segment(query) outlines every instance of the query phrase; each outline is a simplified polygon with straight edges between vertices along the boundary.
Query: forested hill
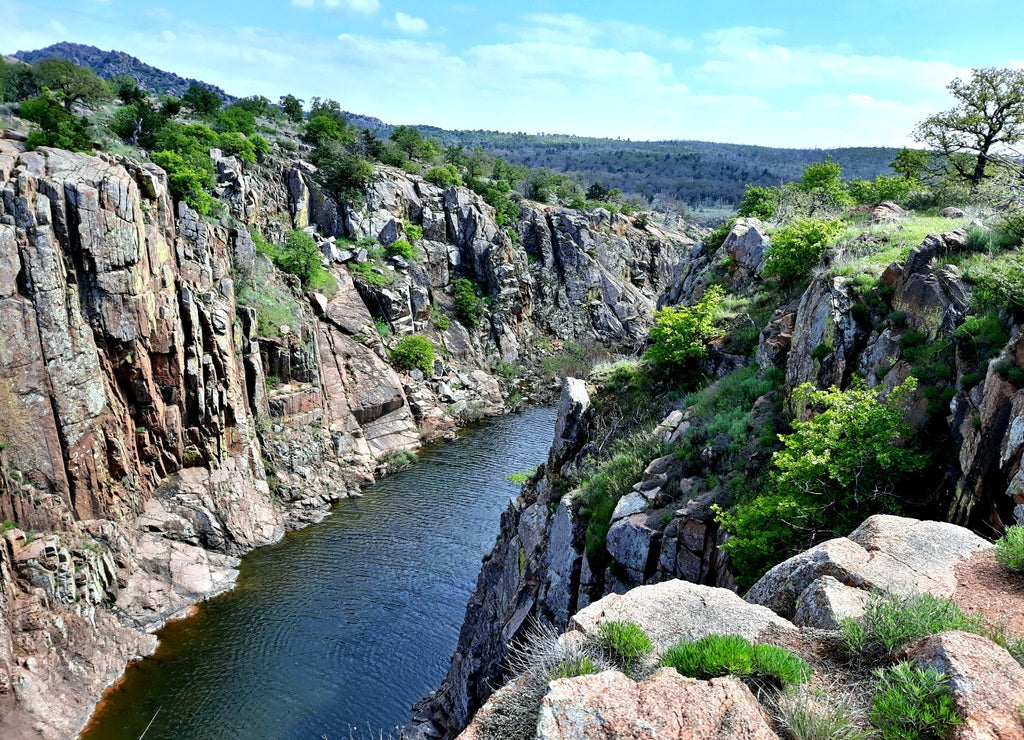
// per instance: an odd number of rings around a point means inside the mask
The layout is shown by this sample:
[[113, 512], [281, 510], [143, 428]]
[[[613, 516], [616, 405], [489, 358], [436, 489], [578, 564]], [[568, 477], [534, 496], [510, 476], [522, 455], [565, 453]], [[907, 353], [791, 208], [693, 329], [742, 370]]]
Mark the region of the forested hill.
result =
[[440, 140], [447, 145], [460, 144], [471, 149], [479, 145], [492, 156], [502, 157], [511, 162], [571, 174], [587, 184], [598, 182], [607, 187], [642, 195], [650, 200], [659, 194], [690, 204], [737, 203], [742, 196], [744, 184], [775, 185], [800, 179], [805, 164], [823, 160], [828, 155], [842, 165], [844, 178], [873, 179], [877, 174], [889, 172], [889, 165], [898, 150], [893, 148], [861, 147], [831, 149], [788, 149], [694, 141], [669, 141], [651, 142], [541, 134], [535, 135], [489, 131], [449, 131], [428, 126], [419, 126], [423, 134]]
[[[440, 140], [445, 145], [461, 145], [470, 150], [481, 146], [489, 155], [534, 168], [542, 167], [577, 178], [586, 186], [595, 183], [645, 197], [649, 201], [668, 199], [691, 205], [738, 204], [746, 184], [775, 185], [799, 179], [805, 164], [822, 160], [829, 154], [842, 165], [844, 178], [872, 178], [886, 171], [897, 150], [892, 148], [788, 149], [695, 141], [669, 141], [651, 142], [554, 134], [532, 134], [474, 130], [447, 130], [427, 125], [417, 126], [424, 136]], [[93, 46], [62, 42], [37, 51], [19, 51], [13, 56], [29, 63], [48, 57], [59, 57], [90, 68], [105, 80], [124, 73], [132, 77], [148, 92], [182, 96], [193, 82], [213, 91], [228, 103], [237, 99], [214, 85], [165, 72], [121, 51], [103, 51]], [[367, 115], [345, 113], [351, 122], [386, 138], [394, 127]]]
[[31, 64], [43, 59], [57, 57], [91, 69], [99, 76], [108, 80], [119, 75], [127, 75], [135, 79], [141, 88], [151, 93], [172, 95], [181, 98], [193, 83], [215, 92], [224, 101], [230, 103], [237, 99], [216, 86], [202, 81], [182, 77], [176, 74], [159, 69], [123, 52], [117, 51], [105, 51], [93, 46], [68, 42], [61, 42], [38, 50], [16, 52], [11, 56]]

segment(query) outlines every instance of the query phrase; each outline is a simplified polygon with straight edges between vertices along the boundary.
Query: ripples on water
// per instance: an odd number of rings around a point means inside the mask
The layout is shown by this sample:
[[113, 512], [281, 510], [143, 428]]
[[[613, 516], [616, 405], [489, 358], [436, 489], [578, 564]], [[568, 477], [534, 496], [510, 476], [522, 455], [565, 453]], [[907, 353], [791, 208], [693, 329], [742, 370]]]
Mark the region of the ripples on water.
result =
[[499, 516], [518, 489], [504, 474], [529, 469], [546, 458], [556, 416], [553, 409], [532, 409], [463, 431], [457, 441], [428, 448], [417, 465], [366, 489], [364, 498], [342, 501], [321, 524], [288, 535], [279, 543], [246, 556], [236, 589], [201, 606], [197, 616], [170, 625], [160, 632], [161, 645], [154, 657], [129, 667], [125, 680], [107, 697], [83, 740], [138, 738], [156, 714], [145, 740], [322, 738], [334, 740], [371, 736], [405, 723], [412, 703], [437, 686], [445, 674], [482, 557], [491, 549], [499, 527]]

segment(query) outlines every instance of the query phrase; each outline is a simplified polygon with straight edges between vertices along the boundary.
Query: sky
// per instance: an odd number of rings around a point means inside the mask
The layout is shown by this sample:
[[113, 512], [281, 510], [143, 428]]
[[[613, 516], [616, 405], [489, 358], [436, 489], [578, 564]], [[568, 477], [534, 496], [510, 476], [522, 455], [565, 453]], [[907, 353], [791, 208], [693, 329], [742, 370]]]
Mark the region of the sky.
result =
[[977, 67], [1024, 67], [1024, 3], [985, 4], [966, 0], [819, 0], [815, 2], [727, 0], [713, 3], [675, 0], [524, 0], [514, 3], [465, 0], [181, 0], [161, 4], [134, 0], [0, 0], [0, 51], [7, 54], [67, 40], [127, 52], [157, 67], [218, 85], [231, 94], [334, 98], [346, 110], [399, 124], [651, 140], [686, 139], [788, 147], [905, 146], [916, 122], [953, 104], [945, 84]]

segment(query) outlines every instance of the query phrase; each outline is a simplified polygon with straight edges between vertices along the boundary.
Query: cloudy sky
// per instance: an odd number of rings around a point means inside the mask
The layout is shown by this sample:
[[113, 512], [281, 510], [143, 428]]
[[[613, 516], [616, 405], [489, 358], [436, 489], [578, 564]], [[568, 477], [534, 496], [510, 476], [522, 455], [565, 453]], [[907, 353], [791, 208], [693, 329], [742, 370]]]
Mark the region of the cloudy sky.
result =
[[676, 0], [522, 0], [514, 3], [465, 0], [184, 0], [166, 4], [129, 0], [0, 0], [0, 52], [9, 53], [65, 40], [125, 51], [160, 68], [213, 83], [236, 95], [331, 97], [348, 110], [396, 123], [648, 139], [693, 139], [782, 146], [904, 145], [915, 122], [950, 105], [945, 83], [976, 66], [1024, 66], [1024, 3], [1003, 3], [990, 14], [976, 1], [912, 0], [818, 0], [814, 2], [725, 0], [713, 3]]

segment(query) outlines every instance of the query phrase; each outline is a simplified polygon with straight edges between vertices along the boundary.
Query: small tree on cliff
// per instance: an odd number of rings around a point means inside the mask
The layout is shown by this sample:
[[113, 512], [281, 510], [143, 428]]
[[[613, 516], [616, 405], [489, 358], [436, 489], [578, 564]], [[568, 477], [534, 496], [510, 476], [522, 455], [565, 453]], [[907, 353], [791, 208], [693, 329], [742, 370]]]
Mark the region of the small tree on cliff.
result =
[[953, 108], [925, 119], [914, 130], [913, 137], [942, 155], [954, 175], [969, 183], [974, 191], [990, 175], [991, 164], [998, 162], [1000, 149], [1024, 141], [1024, 70], [990, 68], [972, 69], [972, 77], [968, 82], [956, 77], [947, 87], [957, 101]]
[[771, 457], [771, 491], [729, 513], [719, 509], [718, 519], [732, 537], [723, 547], [729, 554], [742, 586], [750, 586], [767, 568], [824, 539], [847, 534], [866, 517], [880, 512], [897, 513], [903, 508], [895, 489], [900, 482], [925, 467], [927, 456], [900, 443], [910, 437], [911, 429], [903, 421], [907, 399], [916, 387], [916, 378], [910, 377], [883, 398], [858, 379], [845, 391], [834, 388], [819, 390], [806, 383], [794, 391], [793, 399], [821, 410], [814, 417], [792, 423], [793, 433], [778, 436], [785, 446]]
[[49, 89], [63, 104], [65, 111], [70, 112], [75, 103], [91, 104], [110, 97], [111, 93], [109, 86], [91, 70], [63, 59], [54, 58], [40, 60], [36, 65], [38, 79], [41, 85]]

